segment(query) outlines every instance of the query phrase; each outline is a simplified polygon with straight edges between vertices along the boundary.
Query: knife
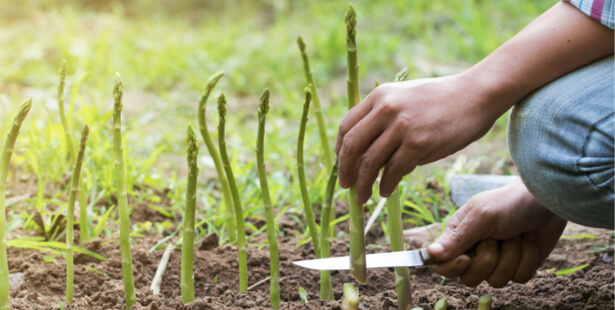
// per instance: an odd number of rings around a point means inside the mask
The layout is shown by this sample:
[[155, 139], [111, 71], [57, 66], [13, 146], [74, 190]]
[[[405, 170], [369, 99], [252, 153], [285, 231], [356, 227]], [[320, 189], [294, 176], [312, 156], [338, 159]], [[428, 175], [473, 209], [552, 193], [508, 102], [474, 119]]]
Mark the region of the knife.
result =
[[[433, 265], [437, 263], [434, 257], [429, 254], [425, 248], [419, 250], [391, 252], [372, 254], [366, 254], [366, 268], [408, 267], [417, 266]], [[344, 256], [342, 257], [337, 257], [317, 259], [308, 260], [294, 261], [293, 264], [309, 269], [322, 270], [350, 270], [350, 256]]]

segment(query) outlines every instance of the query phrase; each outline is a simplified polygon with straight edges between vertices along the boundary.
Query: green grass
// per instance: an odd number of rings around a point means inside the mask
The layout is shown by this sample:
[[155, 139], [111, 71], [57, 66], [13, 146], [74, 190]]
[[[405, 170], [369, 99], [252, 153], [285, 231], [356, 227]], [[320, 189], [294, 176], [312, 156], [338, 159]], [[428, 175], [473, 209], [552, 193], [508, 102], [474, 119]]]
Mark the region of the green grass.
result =
[[[304, 220], [295, 166], [297, 133], [305, 84], [301, 56], [297, 50], [296, 39], [299, 34], [308, 42], [313, 77], [318, 86], [328, 134], [333, 143], [339, 121], [347, 109], [345, 87], [345, 29], [343, 15], [348, 5], [347, 1], [279, 1], [287, 4], [286, 9], [273, 6], [267, 1], [238, 0], [219, 2], [181, 1], [160, 3], [146, 0], [98, 2], [43, 0], [13, 4], [7, 1], [0, 2], [0, 86], [0, 138], [7, 132], [21, 98], [33, 96], [36, 107], [24, 124], [9, 174], [8, 198], [14, 195], [15, 182], [24, 176], [35, 178], [38, 186], [27, 201], [8, 207], [9, 236], [21, 229], [42, 229], [31, 221], [34, 210], [38, 211], [49, 228], [63, 207], [67, 169], [71, 166], [67, 144], [56, 105], [57, 69], [62, 59], [68, 60], [65, 99], [70, 128], [74, 131], [88, 122], [91, 130], [83, 171], [89, 191], [88, 224], [93, 237], [117, 238], [117, 212], [114, 200], [111, 112], [113, 76], [116, 71], [121, 71], [126, 85], [123, 137], [125, 148], [126, 186], [132, 207], [143, 201], [163, 214], [172, 215], [182, 210], [186, 187], [185, 172], [180, 169], [185, 149], [183, 130], [188, 123], [197, 121], [196, 109], [200, 91], [210, 75], [223, 69], [226, 73], [211, 96], [215, 99], [222, 90], [228, 95], [229, 112], [226, 141], [244, 207], [244, 216], [264, 219], [253, 151], [257, 121], [255, 114], [260, 90], [269, 87], [273, 95], [267, 130], [267, 155], [272, 203], [279, 218], [285, 214], [301, 223], [306, 242], [310, 240]], [[422, 0], [367, 1], [353, 1], [358, 15], [358, 44], [361, 51], [360, 96], [365, 97], [376, 81], [385, 82], [401, 67], [408, 66], [411, 79], [455, 73], [484, 57], [552, 4], [546, 1], [512, 0], [494, 2], [469, 0], [446, 2]], [[406, 221], [415, 226], [444, 219], [434, 208], [446, 213], [454, 211], [454, 205], [437, 191], [425, 188], [428, 182], [434, 181], [447, 192], [445, 177], [450, 165], [442, 162], [419, 170], [404, 179], [401, 192]], [[217, 207], [221, 198], [212, 158], [204, 151], [198, 161], [201, 170], [197, 200], [196, 225], [207, 223], [206, 228], [198, 228], [195, 237], [215, 231], [227, 242], [224, 211]], [[327, 175], [316, 121], [308, 122], [305, 138], [305, 168], [311, 203], [318, 208], [322, 204]], [[172, 223], [179, 224], [181, 220], [171, 218], [163, 223], [132, 224], [133, 237], [149, 233], [160, 233]], [[209, 129], [216, 140], [215, 121], [218, 117], [214, 99], [209, 101], [206, 111]], [[501, 118], [485, 140], [505, 139], [506, 118]], [[335, 197], [345, 202], [346, 193], [340, 190]], [[167, 203], [162, 203], [159, 191], [165, 189]], [[370, 210], [377, 202], [374, 198], [365, 205]], [[499, 156], [508, 156], [504, 149]]]

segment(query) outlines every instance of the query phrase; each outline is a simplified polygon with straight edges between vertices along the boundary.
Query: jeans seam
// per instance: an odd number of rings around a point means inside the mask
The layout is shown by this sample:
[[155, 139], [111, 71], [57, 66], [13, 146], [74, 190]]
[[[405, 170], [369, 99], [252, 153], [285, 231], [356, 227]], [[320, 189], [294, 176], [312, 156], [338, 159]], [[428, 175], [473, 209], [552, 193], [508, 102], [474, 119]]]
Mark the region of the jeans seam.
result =
[[[611, 113], [594, 123], [588, 132], [584, 140], [581, 151], [582, 156], [585, 157], [585, 151], [587, 144], [588, 143], [590, 134], [596, 129], [597, 125], [606, 120], [610, 117], [615, 113]], [[584, 173], [585, 176], [589, 182], [596, 190], [599, 190], [604, 189], [595, 184], [594, 181], [590, 178], [588, 173]], [[575, 164], [577, 171], [581, 170], [579, 166], [579, 161], [582, 157], [577, 160]], [[614, 191], [607, 187], [606, 186], [606, 190], [612, 193], [615, 193]]]

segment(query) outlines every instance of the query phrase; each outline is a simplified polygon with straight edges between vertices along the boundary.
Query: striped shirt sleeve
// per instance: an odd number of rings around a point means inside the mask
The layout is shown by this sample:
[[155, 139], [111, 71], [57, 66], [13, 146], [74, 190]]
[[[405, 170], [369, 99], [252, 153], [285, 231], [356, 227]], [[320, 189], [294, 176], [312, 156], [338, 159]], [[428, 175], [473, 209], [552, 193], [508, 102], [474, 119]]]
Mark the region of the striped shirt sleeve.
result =
[[612, 29], [614, 28], [615, 15], [615, 11], [614, 4], [613, 0], [563, 0], [564, 2], [568, 2], [593, 19]]

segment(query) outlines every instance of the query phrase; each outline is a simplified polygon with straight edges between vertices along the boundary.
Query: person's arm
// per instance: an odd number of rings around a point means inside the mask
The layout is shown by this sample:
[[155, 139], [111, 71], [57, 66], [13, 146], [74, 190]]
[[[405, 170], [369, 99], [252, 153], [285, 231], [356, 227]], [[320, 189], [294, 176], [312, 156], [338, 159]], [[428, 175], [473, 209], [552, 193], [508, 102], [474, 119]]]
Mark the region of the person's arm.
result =
[[486, 133], [498, 117], [534, 90], [559, 77], [580, 67], [613, 53], [613, 31], [591, 19], [569, 4], [559, 2], [485, 59], [463, 73], [454, 76], [405, 82], [384, 84], [377, 88], [360, 103], [347, 113], [340, 123], [336, 146], [336, 152], [339, 158], [339, 184], [345, 188], [357, 183], [357, 201], [366, 202], [371, 195], [371, 188], [381, 168], [385, 167], [380, 186], [380, 196], [389, 196], [403, 176], [412, 171], [417, 165], [426, 164], [447, 156], [463, 148]]

